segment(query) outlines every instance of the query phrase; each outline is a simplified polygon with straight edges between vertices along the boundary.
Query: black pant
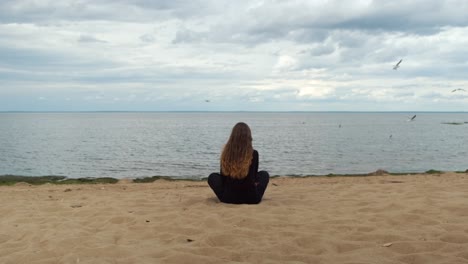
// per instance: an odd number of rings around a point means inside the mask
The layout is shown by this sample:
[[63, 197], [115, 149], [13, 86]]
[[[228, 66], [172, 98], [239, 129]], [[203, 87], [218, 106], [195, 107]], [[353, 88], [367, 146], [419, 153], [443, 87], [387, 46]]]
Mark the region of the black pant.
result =
[[236, 195], [232, 195], [232, 192], [226, 192], [225, 188], [229, 188], [229, 186], [225, 186], [223, 177], [218, 173], [213, 173], [209, 175], [208, 180], [209, 185], [216, 195], [221, 202], [229, 203], [242, 204], [240, 203], [256, 204], [260, 203], [267, 187], [269, 182], [269, 173], [266, 171], [259, 171], [257, 175], [258, 182], [256, 183], [255, 190], [254, 194], [251, 193], [243, 195], [241, 194]]

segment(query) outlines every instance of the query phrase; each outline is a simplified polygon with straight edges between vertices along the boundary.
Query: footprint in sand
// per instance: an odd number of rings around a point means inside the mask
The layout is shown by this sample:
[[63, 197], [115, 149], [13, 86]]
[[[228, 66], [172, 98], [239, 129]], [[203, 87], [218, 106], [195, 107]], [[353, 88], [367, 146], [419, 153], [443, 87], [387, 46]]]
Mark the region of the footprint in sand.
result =
[[466, 251], [461, 253], [457, 255], [457, 256], [468, 260], [468, 250]]
[[110, 223], [115, 224], [133, 223], [135, 223], [135, 220], [133, 218], [129, 217], [121, 216], [123, 217], [114, 217], [109, 220]]
[[444, 261], [448, 258], [445, 256], [433, 254], [409, 254], [399, 258], [400, 261], [404, 263], [413, 264], [417, 264], [436, 263], [444, 263]]
[[450, 243], [454, 243], [461, 244], [468, 243], [468, 236], [463, 234], [455, 234], [451, 233], [453, 234], [447, 234], [440, 237], [440, 240], [446, 242]]
[[389, 250], [402, 254], [427, 253], [430, 252], [435, 252], [435, 251], [443, 249], [445, 245], [444, 244], [443, 242], [397, 242], [392, 244], [390, 248], [389, 246]]
[[7, 242], [9, 240], [10, 240], [11, 237], [5, 234], [0, 234], [0, 244]]
[[343, 253], [353, 251], [358, 249], [361, 247], [357, 244], [345, 243], [339, 242], [341, 243], [336, 243], [334, 246], [336, 252], [340, 254]]

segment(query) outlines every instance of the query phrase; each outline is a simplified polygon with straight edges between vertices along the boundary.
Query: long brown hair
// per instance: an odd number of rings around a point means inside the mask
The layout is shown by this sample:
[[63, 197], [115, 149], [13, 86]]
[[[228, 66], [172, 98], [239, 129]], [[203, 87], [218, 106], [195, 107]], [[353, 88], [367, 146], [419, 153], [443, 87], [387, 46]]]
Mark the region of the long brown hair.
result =
[[248, 175], [248, 171], [252, 160], [253, 152], [251, 131], [248, 125], [242, 122], [238, 122], [233, 128], [230, 136], [222, 152], [220, 161], [221, 165], [221, 172], [224, 176], [228, 176], [237, 179], [243, 179]]

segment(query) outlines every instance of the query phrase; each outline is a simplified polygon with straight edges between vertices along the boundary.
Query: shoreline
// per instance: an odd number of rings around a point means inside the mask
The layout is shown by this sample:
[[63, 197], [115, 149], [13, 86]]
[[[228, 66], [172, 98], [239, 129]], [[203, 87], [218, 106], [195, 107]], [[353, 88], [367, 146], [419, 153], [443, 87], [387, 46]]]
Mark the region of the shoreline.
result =
[[[73, 178], [69, 178], [65, 176], [52, 175], [36, 176], [27, 176], [19, 175], [5, 174], [0, 176], [0, 186], [9, 186], [14, 185], [17, 183], [25, 183], [33, 185], [52, 184], [114, 184], [122, 181], [136, 183], [150, 183], [158, 180], [175, 181], [206, 181], [208, 177], [198, 178], [172, 177], [170, 176], [153, 176], [147, 177], [127, 178], [99, 177]], [[368, 173], [346, 174], [332, 174], [332, 173], [324, 175], [276, 175], [270, 176], [270, 179], [281, 177], [292, 178], [341, 177], [356, 177], [379, 176], [404, 176], [419, 175], [442, 174], [452, 173], [459, 174], [468, 174], [468, 169], [465, 171], [442, 171], [430, 169], [424, 172], [390, 172], [380, 169], [376, 171]]]

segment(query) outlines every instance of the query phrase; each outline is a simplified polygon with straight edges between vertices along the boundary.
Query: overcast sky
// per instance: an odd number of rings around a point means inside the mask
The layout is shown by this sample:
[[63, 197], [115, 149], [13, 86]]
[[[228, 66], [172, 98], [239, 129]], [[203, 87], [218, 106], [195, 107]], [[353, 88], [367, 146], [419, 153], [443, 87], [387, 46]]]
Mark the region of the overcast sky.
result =
[[[468, 0], [358, 1], [274, 1], [170, 0], [164, 1], [136, 0], [1, 0], [0, 5], [0, 111], [99, 111], [103, 110], [170, 111], [175, 110], [244, 111], [468, 111]], [[397, 70], [391, 69], [400, 59], [404, 59]]]

